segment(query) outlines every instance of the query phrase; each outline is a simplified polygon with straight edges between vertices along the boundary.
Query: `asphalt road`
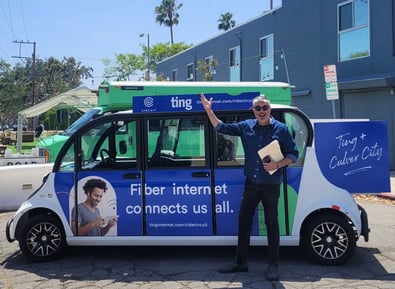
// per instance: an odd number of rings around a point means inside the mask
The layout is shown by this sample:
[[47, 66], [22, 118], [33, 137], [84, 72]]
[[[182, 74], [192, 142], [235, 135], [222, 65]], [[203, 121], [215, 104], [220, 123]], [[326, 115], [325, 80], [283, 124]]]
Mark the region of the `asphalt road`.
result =
[[385, 201], [380, 198], [361, 198], [357, 200], [368, 212], [371, 230], [370, 239], [367, 243], [361, 239], [353, 256], [345, 265], [332, 267], [317, 265], [306, 259], [298, 247], [281, 247], [280, 280], [276, 282], [268, 282], [263, 275], [266, 267], [265, 256], [265, 248], [252, 248], [250, 252], [249, 272], [233, 274], [218, 274], [217, 269], [232, 260], [234, 248], [226, 247], [146, 247], [142, 248], [122, 247], [69, 248], [65, 256], [57, 261], [45, 263], [30, 263], [21, 255], [17, 242], [7, 243], [4, 232], [5, 223], [12, 213], [0, 213], [0, 289], [67, 288], [128, 288], [193, 289], [260, 288], [295, 289], [326, 288], [391, 289], [395, 288], [395, 202]]

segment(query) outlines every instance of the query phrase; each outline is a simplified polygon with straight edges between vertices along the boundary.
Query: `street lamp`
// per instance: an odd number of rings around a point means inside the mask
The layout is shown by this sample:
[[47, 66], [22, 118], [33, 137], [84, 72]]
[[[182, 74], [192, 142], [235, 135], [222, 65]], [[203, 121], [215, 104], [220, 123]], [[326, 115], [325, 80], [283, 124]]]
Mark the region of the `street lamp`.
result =
[[[148, 57], [147, 66], [147, 79], [149, 82], [150, 78], [150, 44], [149, 33], [147, 33], [147, 59]], [[143, 33], [139, 35], [139, 37], [143, 37], [146, 35]]]

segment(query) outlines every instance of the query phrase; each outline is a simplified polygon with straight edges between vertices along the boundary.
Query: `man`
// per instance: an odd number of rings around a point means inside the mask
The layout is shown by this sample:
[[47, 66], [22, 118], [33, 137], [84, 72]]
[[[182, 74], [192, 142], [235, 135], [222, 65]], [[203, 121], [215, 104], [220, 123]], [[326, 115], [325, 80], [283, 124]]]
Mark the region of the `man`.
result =
[[[89, 179], [82, 188], [87, 196], [86, 200], [82, 203], [78, 204], [77, 208], [78, 222], [77, 221], [78, 229], [78, 236], [104, 236], [116, 223], [116, 219], [110, 219], [106, 225], [104, 218], [101, 217], [99, 209], [97, 207], [101, 200], [107, 188], [106, 184], [103, 180], [99, 179]], [[71, 228], [74, 235], [77, 235], [76, 220], [75, 222], [76, 214], [76, 210], [74, 207], [71, 214]]]
[[[236, 252], [235, 261], [231, 264], [219, 270], [219, 273], [248, 272], [247, 258], [250, 241], [250, 230], [253, 216], [257, 206], [261, 201], [264, 208], [265, 223], [267, 228], [268, 250], [268, 261], [269, 265], [265, 275], [269, 281], [277, 280], [279, 276], [278, 269], [279, 247], [278, 204], [282, 175], [282, 169], [297, 160], [299, 154], [296, 145], [285, 124], [278, 121], [271, 117], [271, 110], [270, 101], [263, 95], [254, 98], [252, 102], [252, 109], [254, 113], [255, 119], [249, 119], [236, 123], [226, 124], [219, 120], [212, 109], [212, 98], [208, 99], [201, 93], [201, 100], [204, 108], [215, 131], [225, 134], [239, 136], [242, 142], [245, 154], [245, 160], [244, 173], [246, 177], [242, 201], [240, 208], [238, 219], [238, 244]], [[278, 140], [283, 154], [285, 157], [277, 163], [270, 158], [268, 161], [263, 162], [257, 152], [274, 140]], [[278, 170], [272, 174], [268, 173], [273, 170]]]

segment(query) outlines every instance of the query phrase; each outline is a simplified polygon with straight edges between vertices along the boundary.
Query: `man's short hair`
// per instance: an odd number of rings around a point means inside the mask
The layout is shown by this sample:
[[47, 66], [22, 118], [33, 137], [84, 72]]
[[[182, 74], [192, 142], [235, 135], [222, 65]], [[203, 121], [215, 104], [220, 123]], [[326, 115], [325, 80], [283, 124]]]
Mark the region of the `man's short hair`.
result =
[[105, 183], [102, 179], [90, 179], [84, 184], [83, 189], [86, 195], [87, 194], [92, 192], [94, 188], [99, 188], [104, 190], [104, 193], [107, 189], [106, 181]]
[[265, 101], [263, 102], [268, 102], [270, 105], [270, 100], [263, 94], [262, 94], [258, 96], [253, 99], [252, 103], [253, 107], [257, 102]]

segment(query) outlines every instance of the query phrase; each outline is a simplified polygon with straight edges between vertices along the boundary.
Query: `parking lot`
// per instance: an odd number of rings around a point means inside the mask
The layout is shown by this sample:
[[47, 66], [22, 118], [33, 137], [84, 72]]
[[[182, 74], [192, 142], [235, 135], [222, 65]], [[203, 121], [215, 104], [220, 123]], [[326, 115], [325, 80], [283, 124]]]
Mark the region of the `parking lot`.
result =
[[281, 247], [280, 280], [272, 283], [265, 280], [264, 273], [266, 265], [265, 260], [265, 248], [251, 248], [248, 273], [218, 274], [217, 269], [231, 260], [234, 248], [202, 247], [146, 247], [142, 248], [122, 247], [69, 248], [65, 256], [57, 261], [45, 263], [30, 263], [21, 255], [17, 242], [7, 243], [5, 236], [5, 223], [12, 213], [0, 213], [0, 289], [67, 288], [166, 288], [170, 289], [187, 288], [193, 289], [258, 288], [284, 288], [288, 289], [303, 288], [372, 288], [389, 289], [395, 288], [395, 203], [381, 198], [359, 198], [358, 202], [368, 211], [371, 231], [369, 243], [359, 239], [357, 248], [351, 260], [344, 265], [335, 267], [318, 265], [308, 261], [298, 247]]

